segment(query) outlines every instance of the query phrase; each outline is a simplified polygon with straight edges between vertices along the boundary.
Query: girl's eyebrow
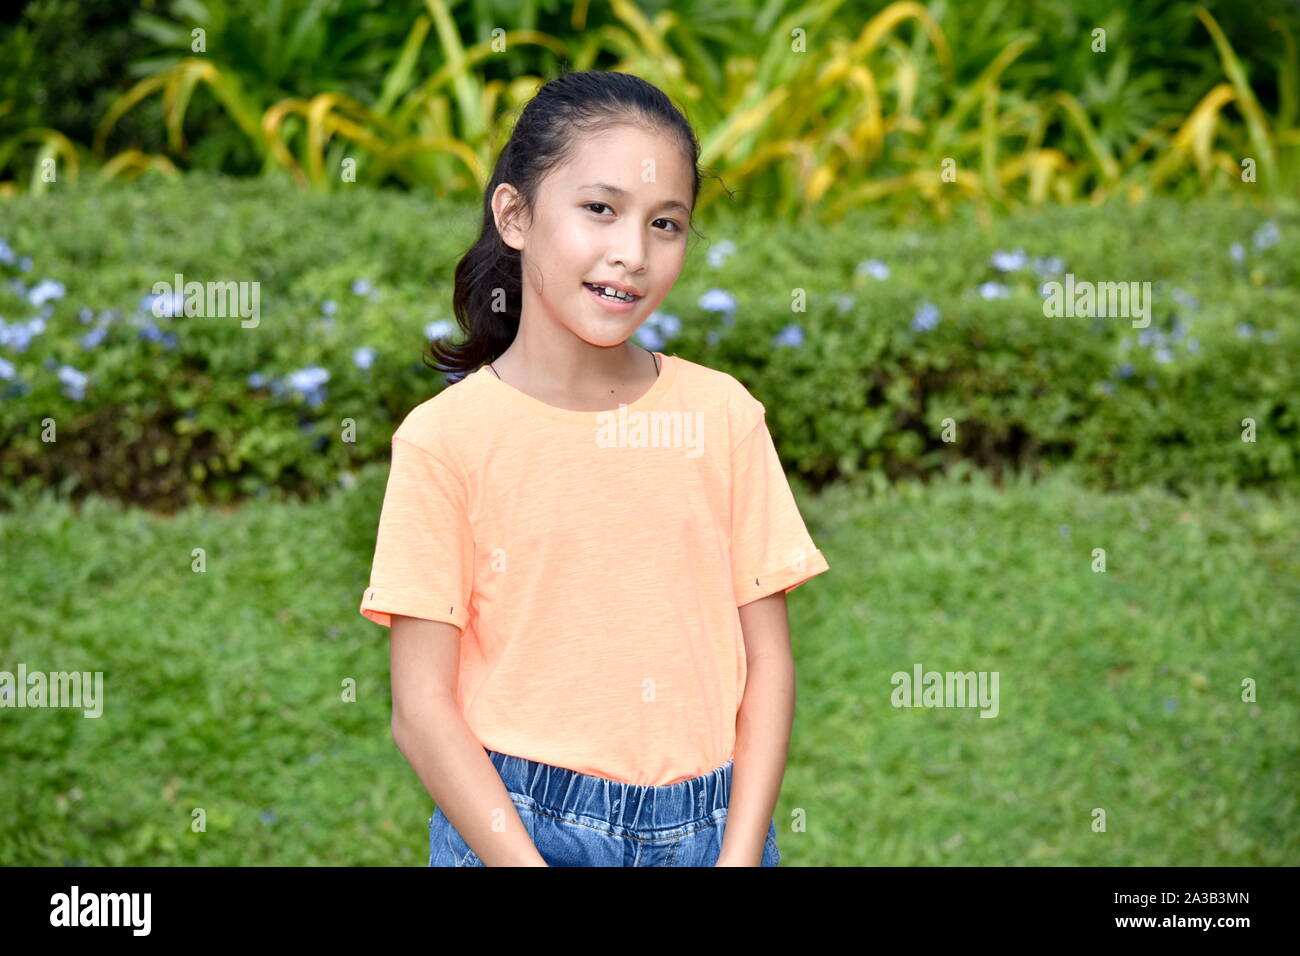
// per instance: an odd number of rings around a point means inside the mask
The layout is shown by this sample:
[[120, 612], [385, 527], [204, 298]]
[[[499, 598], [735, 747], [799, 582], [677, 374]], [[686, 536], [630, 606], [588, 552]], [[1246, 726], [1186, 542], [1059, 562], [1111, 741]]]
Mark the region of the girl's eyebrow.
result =
[[[581, 189], [592, 189], [603, 190], [621, 198], [628, 195], [627, 191], [613, 185], [602, 183], [593, 183], [577, 187]], [[678, 200], [668, 200], [658, 206], [656, 211], [672, 208], [677, 209], [689, 217], [691, 213], [689, 208]]]

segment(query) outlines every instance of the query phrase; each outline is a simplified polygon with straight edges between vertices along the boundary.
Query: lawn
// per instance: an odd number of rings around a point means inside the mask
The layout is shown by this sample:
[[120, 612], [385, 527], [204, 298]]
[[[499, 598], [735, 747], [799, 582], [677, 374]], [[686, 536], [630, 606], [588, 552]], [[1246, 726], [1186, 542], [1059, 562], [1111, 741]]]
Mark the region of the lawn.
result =
[[[798, 671], [798, 705], [789, 765], [776, 815], [784, 865], [1295, 865], [1300, 847], [1297, 807], [1300, 729], [1295, 625], [1300, 613], [1300, 505], [1256, 492], [1096, 494], [1058, 471], [1037, 484], [937, 483], [924, 490], [903, 484], [874, 497], [845, 485], [800, 501], [805, 520], [832, 568], [790, 595], [791, 630]], [[77, 510], [46, 495], [0, 517], [0, 595], [12, 617], [0, 640], [0, 670], [104, 672], [103, 715], [92, 719], [68, 708], [0, 709], [6, 796], [0, 804], [0, 865], [424, 865], [431, 800], [390, 739], [387, 631], [359, 616], [387, 471], [383, 464], [361, 470], [357, 484], [311, 504], [254, 501], [234, 510], [192, 508], [169, 518], [91, 498]], [[895, 708], [891, 674], [925, 670], [999, 673], [998, 716], [983, 719], [976, 708]], [[1247, 679], [1255, 683], [1255, 703], [1241, 700]], [[200, 808], [207, 829], [191, 829]]]

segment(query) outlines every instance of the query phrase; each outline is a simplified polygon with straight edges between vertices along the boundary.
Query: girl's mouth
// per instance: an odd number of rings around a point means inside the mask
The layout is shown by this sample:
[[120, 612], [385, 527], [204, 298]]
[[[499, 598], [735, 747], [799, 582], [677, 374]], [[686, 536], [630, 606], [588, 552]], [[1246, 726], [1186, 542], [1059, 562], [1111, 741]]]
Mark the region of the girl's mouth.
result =
[[625, 312], [632, 309], [641, 297], [619, 292], [615, 292], [612, 296], [605, 293], [604, 288], [583, 282], [584, 287], [592, 298], [598, 301], [605, 309], [616, 312]]

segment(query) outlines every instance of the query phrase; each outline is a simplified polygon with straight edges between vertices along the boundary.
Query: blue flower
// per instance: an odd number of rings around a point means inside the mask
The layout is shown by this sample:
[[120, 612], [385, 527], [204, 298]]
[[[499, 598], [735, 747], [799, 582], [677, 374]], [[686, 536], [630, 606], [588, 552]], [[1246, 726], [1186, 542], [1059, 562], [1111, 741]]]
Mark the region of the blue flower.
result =
[[333, 316], [336, 312], [338, 307], [336, 301], [331, 299], [326, 299], [321, 305], [321, 313], [326, 316]]
[[351, 285], [351, 290], [355, 295], [362, 296], [368, 296], [373, 290], [373, 285], [368, 279], [357, 279]]
[[57, 372], [57, 376], [64, 388], [64, 393], [76, 400], [82, 400], [84, 396], [84, 390], [89, 377], [84, 373], [70, 366], [62, 365]]
[[662, 349], [667, 342], [658, 329], [647, 321], [640, 326], [635, 333], [638, 340], [642, 346], [653, 351]]
[[1115, 384], [1110, 381], [1103, 381], [1098, 386], [1102, 392], [1108, 395], [1115, 395]]
[[1009, 293], [1008, 287], [996, 282], [990, 281], [982, 284], [979, 288], [979, 292], [982, 298], [988, 300], [1007, 297]]
[[792, 324], [786, 326], [778, 335], [774, 337], [773, 344], [777, 347], [801, 347], [804, 343], [804, 332], [801, 326], [797, 324]]
[[6, 240], [0, 238], [0, 264], [11, 265], [15, 263], [16, 259], [16, 255], [8, 244]]
[[302, 392], [306, 392], [323, 386], [330, 378], [329, 372], [321, 366], [314, 366], [291, 372], [285, 380], [292, 389]]
[[182, 316], [184, 312], [184, 296], [182, 291], [177, 289], [170, 296], [149, 294], [143, 297], [140, 303], [141, 310], [152, 313], [157, 318]]
[[856, 274], [861, 275], [868, 275], [876, 279], [881, 280], [888, 279], [890, 275], [890, 268], [882, 261], [878, 259], [871, 259], [859, 263], [856, 270]]
[[1176, 711], [1178, 706], [1176, 699], [1165, 699], [1163, 705], [1165, 710], [1169, 712]]
[[79, 320], [84, 324], [89, 324], [94, 318], [94, 311], [88, 307], [83, 307], [78, 313]]
[[25, 352], [33, 337], [44, 330], [45, 324], [43, 318], [35, 317], [25, 322], [16, 322], [6, 325], [3, 319], [0, 319], [0, 345], [11, 347], [20, 352]]
[[854, 307], [856, 300], [854, 296], [850, 294], [842, 294], [836, 298], [836, 306], [842, 312], [848, 312]]
[[1064, 260], [1058, 257], [1039, 258], [1035, 257], [1032, 261], [1032, 267], [1037, 274], [1041, 277], [1048, 278], [1062, 274], [1065, 268], [1065, 264]]
[[19, 270], [25, 272], [30, 271], [33, 264], [32, 259], [28, 256], [23, 256], [19, 261]]
[[373, 365], [376, 355], [376, 350], [372, 347], [364, 346], [356, 349], [353, 354], [353, 360], [355, 365], [359, 368], [364, 369], [368, 369]]
[[15, 366], [0, 356], [0, 378], [7, 380], [13, 380], [15, 372]]
[[1253, 244], [1258, 249], [1264, 249], [1276, 244], [1280, 239], [1280, 232], [1277, 226], [1273, 221], [1269, 221], [1260, 227], [1253, 235]]
[[930, 303], [923, 303], [918, 309], [914, 315], [911, 326], [915, 331], [928, 331], [935, 328], [940, 320], [940, 313], [936, 306]]
[[1121, 378], [1131, 378], [1134, 374], [1134, 367], [1129, 363], [1123, 363], [1117, 370], [1117, 375]]
[[277, 818], [276, 814], [272, 811], [265, 811], [260, 814], [261, 822], [270, 823], [274, 823]]
[[47, 300], [63, 298], [66, 289], [61, 283], [47, 279], [42, 279], [28, 291], [28, 303], [37, 306], [43, 305]]
[[1180, 289], [1174, 289], [1171, 295], [1178, 304], [1189, 310], [1197, 310], [1199, 303], [1196, 297]]
[[1150, 346], [1159, 342], [1162, 337], [1158, 329], [1148, 327], [1142, 330], [1138, 336], [1138, 341], [1141, 346]]
[[139, 337], [152, 341], [161, 342], [164, 336], [162, 329], [157, 326], [152, 322], [146, 322], [140, 329]]
[[1260, 333], [1260, 337], [1261, 341], [1270, 344], [1277, 340], [1277, 331], [1273, 329], [1269, 329]]
[[250, 388], [259, 389], [265, 387], [266, 383], [266, 378], [261, 372], [252, 372], [248, 377], [247, 381]]
[[1241, 262], [1245, 260], [1245, 250], [1241, 243], [1233, 242], [1229, 249], [1229, 255], [1234, 261]]
[[1018, 249], [1013, 252], [995, 251], [991, 259], [992, 265], [1001, 272], [1013, 272], [1022, 270], [1028, 262], [1028, 257], [1023, 249]]
[[1173, 353], [1166, 346], [1161, 346], [1153, 352], [1155, 360], [1162, 363], [1167, 363], [1173, 361]]
[[671, 339], [680, 333], [681, 321], [677, 316], [656, 311], [647, 320], [647, 324], [651, 324], [667, 338]]
[[104, 325], [99, 325], [82, 336], [81, 341], [83, 348], [90, 349], [97, 347], [103, 341], [107, 334], [107, 327]]
[[1254, 326], [1250, 323], [1246, 322], [1239, 322], [1236, 327], [1236, 331], [1239, 337], [1248, 338], [1253, 337], [1255, 330]]
[[433, 340], [442, 338], [450, 334], [455, 327], [453, 322], [448, 319], [441, 319], [429, 323], [425, 328], [424, 332], [426, 339]]
[[1199, 343], [1197, 339], [1191, 336], [1187, 341], [1186, 345], [1189, 352], [1194, 353], [1199, 352]]
[[708, 263], [715, 268], [720, 266], [725, 263], [727, 257], [736, 251], [736, 245], [730, 240], [725, 239], [720, 241], [717, 245], [709, 250], [707, 256]]
[[707, 291], [700, 297], [697, 304], [702, 308], [708, 311], [731, 313], [736, 309], [737, 305], [735, 298], [729, 293], [721, 289], [715, 288]]

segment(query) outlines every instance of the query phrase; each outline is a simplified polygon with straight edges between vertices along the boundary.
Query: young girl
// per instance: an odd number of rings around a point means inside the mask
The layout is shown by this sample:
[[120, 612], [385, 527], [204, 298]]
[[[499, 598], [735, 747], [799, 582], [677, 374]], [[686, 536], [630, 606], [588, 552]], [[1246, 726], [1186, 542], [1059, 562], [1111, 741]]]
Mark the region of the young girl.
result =
[[454, 308], [465, 340], [431, 347], [439, 368], [456, 380], [410, 412], [396, 430], [370, 581], [359, 611], [391, 631], [394, 738], [438, 806], [430, 820], [430, 866], [776, 866], [780, 857], [772, 816], [784, 771], [793, 711], [794, 677], [784, 594], [829, 566], [805, 529], [766, 426], [764, 407], [730, 374], [632, 344], [629, 338], [666, 297], [681, 271], [699, 182], [697, 141], [687, 121], [660, 90], [633, 75], [577, 71], [545, 84], [521, 113], [485, 193], [482, 233], [455, 270]]

